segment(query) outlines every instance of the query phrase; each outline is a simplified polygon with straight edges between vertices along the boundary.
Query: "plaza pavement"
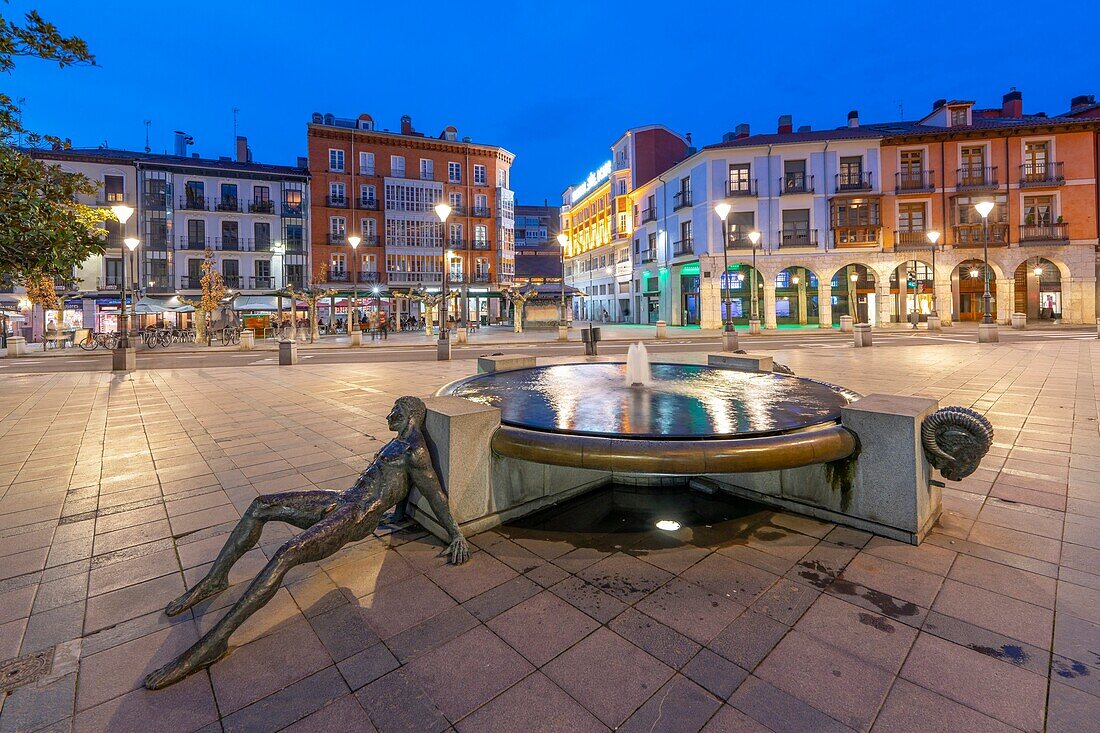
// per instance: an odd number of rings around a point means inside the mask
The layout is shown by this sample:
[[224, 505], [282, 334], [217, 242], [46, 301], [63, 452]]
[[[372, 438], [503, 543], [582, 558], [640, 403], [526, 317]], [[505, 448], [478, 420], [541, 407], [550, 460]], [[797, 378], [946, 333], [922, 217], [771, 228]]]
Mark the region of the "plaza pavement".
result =
[[924, 395], [984, 411], [996, 428], [996, 444], [977, 473], [945, 490], [943, 521], [918, 548], [781, 512], [760, 511], [747, 518], [685, 534], [686, 543], [653, 547], [637, 541], [504, 528], [472, 537], [473, 559], [462, 567], [444, 566], [436, 541], [415, 530], [382, 534], [291, 573], [270, 604], [236, 632], [234, 653], [213, 667], [159, 693], [138, 688], [143, 675], [183, 650], [214, 622], [291, 530], [275, 523], [233, 573], [231, 590], [172, 620], [161, 613], [165, 604], [201, 576], [243, 508], [259, 493], [317, 487], [345, 488], [388, 436], [384, 417], [398, 394], [426, 395], [472, 368], [469, 362], [143, 370], [128, 376], [104, 372], [0, 375], [0, 661], [44, 650], [51, 671], [6, 695], [0, 715], [0, 733], [19, 731], [528, 731], [666, 730], [671, 731], [1100, 731], [1100, 445], [1097, 386], [1100, 343], [1065, 340], [994, 345], [952, 344], [873, 349], [804, 348], [774, 354], [799, 374], [832, 380], [858, 391]]

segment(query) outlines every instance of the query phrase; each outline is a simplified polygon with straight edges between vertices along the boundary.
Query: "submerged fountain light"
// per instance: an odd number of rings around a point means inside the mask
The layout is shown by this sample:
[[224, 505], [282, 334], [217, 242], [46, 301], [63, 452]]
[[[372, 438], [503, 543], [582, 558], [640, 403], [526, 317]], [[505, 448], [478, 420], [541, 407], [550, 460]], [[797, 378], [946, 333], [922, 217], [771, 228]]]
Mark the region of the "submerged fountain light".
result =
[[675, 531], [681, 529], [681, 524], [674, 520], [660, 520], [656, 522], [656, 528], [665, 531]]

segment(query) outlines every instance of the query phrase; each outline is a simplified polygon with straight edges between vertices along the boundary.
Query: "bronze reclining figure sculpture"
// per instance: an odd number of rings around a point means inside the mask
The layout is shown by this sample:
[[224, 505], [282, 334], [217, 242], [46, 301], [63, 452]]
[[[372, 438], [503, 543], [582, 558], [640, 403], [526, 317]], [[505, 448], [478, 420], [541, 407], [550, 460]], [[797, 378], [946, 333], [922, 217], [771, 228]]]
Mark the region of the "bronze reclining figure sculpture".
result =
[[386, 511], [397, 506], [397, 515], [402, 518], [411, 488], [416, 488], [425, 497], [441, 526], [448, 532], [451, 542], [443, 552], [454, 565], [468, 561], [470, 551], [449, 508], [448, 501], [432, 463], [422, 431], [426, 413], [424, 402], [416, 397], [400, 397], [387, 417], [390, 428], [399, 434], [379, 451], [352, 487], [342, 492], [319, 490], [262, 495], [253, 501], [237, 524], [204, 579], [167, 606], [166, 613], [171, 617], [228, 588], [229, 569], [259, 541], [265, 522], [282, 521], [306, 530], [282, 545], [236, 603], [212, 629], [176, 659], [145, 677], [145, 688], [161, 689], [209, 666], [228, 653], [228, 640], [235, 629], [273, 597], [286, 573], [295, 566], [328, 558], [347, 544], [371, 536]]

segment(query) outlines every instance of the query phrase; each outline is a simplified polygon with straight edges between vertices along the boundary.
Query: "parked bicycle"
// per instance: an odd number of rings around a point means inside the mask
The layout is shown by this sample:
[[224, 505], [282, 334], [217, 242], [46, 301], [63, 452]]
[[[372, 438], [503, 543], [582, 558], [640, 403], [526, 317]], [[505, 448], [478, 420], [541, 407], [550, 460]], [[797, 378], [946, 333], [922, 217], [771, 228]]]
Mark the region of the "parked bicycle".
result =
[[231, 344], [236, 345], [240, 343], [241, 329], [239, 326], [227, 326], [219, 330], [219, 338], [222, 346], [227, 346]]
[[141, 337], [144, 345], [148, 348], [154, 348], [158, 346], [166, 348], [171, 345], [173, 340], [171, 331], [167, 329], [148, 329], [142, 332]]
[[118, 340], [118, 335], [114, 332], [96, 332], [92, 331], [83, 339], [79, 343], [80, 348], [87, 351], [92, 351], [98, 348], [103, 348], [109, 350], [116, 348]]

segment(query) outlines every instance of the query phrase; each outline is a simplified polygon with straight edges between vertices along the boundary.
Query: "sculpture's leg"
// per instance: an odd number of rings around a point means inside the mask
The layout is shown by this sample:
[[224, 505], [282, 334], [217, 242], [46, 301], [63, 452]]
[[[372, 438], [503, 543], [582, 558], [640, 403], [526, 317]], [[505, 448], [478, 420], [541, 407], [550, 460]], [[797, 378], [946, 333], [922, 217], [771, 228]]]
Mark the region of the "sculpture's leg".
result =
[[316, 490], [300, 492], [284, 492], [257, 497], [246, 510], [204, 578], [166, 607], [166, 614], [172, 617], [227, 588], [229, 571], [238, 560], [258, 543], [265, 523], [269, 521], [282, 521], [303, 529], [308, 529], [320, 521], [338, 506], [340, 495], [336, 492]]
[[191, 674], [212, 664], [226, 653], [230, 636], [245, 620], [268, 602], [278, 589], [283, 578], [290, 569], [298, 565], [323, 559], [333, 554], [349, 542], [363, 538], [374, 530], [386, 507], [378, 500], [365, 512], [358, 505], [350, 504], [340, 508], [305, 532], [284, 544], [250, 585], [243, 595], [217, 624], [189, 649], [175, 660], [147, 676], [144, 683], [148, 689], [159, 689], [179, 681]]

